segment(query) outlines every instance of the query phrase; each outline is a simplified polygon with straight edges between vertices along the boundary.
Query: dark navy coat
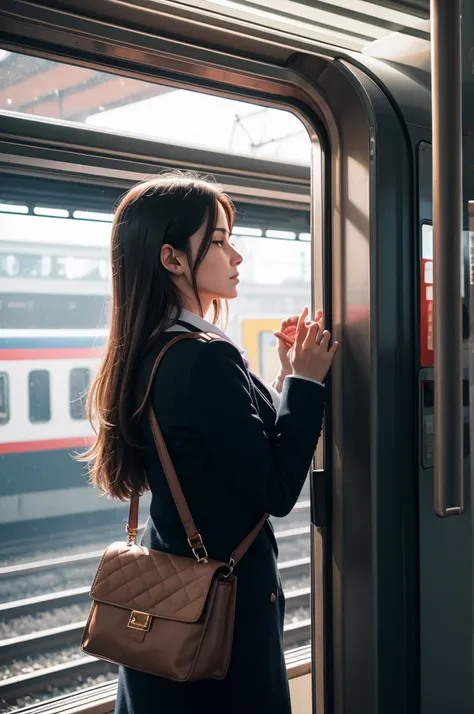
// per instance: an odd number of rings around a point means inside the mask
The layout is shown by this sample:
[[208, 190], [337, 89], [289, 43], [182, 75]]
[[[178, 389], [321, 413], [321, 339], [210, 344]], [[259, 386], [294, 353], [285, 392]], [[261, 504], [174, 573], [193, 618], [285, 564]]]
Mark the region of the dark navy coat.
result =
[[[259, 380], [249, 373], [241, 355], [234, 345], [223, 340], [204, 341], [186, 340], [173, 346], [164, 358], [155, 378], [152, 393], [153, 406], [195, 523], [211, 558], [225, 561], [265, 512], [280, 517], [289, 513], [297, 501], [307, 475], [322, 427], [324, 408], [324, 387], [296, 377], [285, 379], [280, 408], [276, 416], [269, 392]], [[269, 521], [235, 569], [237, 580], [237, 602], [232, 656], [228, 676], [222, 681], [175, 682], [124, 668], [120, 668], [116, 714], [183, 714], [187, 712], [210, 714], [288, 714], [291, 710], [283, 647], [284, 596], [277, 566], [278, 547]], [[147, 419], [143, 417], [140, 425], [144, 448], [143, 459], [152, 494], [150, 516], [142, 544], [186, 557], [192, 556], [156, 451]], [[138, 383], [138, 392], [143, 391], [158, 351], [176, 334], [166, 333], [159, 337], [144, 364]]]

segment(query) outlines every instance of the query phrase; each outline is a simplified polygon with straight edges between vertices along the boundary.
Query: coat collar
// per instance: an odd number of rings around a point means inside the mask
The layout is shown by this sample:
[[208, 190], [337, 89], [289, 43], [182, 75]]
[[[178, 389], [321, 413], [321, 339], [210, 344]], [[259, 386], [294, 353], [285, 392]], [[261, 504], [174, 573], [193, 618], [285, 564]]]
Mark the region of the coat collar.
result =
[[[216, 334], [217, 335], [234, 345], [239, 352], [247, 364], [247, 353], [245, 349], [234, 341], [223, 331], [215, 325], [186, 309], [182, 309], [179, 315], [178, 319], [183, 321], [193, 326], [199, 331]], [[167, 329], [166, 332], [183, 331], [187, 330], [182, 325], [176, 324]]]
[[[191, 325], [199, 331], [213, 333], [233, 344], [240, 353], [248, 369], [249, 366], [246, 350], [241, 346], [233, 341], [228, 335], [219, 328], [208, 321], [193, 313], [183, 308], [179, 315], [178, 319]], [[281, 398], [279, 394], [271, 387], [267, 387], [270, 393], [272, 403], [274, 409], [278, 410]], [[168, 332], [178, 332], [186, 331], [186, 328], [179, 324], [175, 324], [165, 330]]]

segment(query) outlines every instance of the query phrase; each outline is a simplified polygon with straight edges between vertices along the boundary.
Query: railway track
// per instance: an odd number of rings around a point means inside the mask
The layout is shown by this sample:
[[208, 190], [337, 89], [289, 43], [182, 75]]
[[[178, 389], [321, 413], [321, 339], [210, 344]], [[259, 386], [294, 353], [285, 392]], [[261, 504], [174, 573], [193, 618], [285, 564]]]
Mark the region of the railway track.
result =
[[[56, 523], [44, 524], [43, 532], [26, 537], [22, 533], [18, 535], [9, 530], [4, 532], [0, 530], [0, 567], [31, 560], [33, 556], [39, 559], [45, 560], [45, 551], [50, 553], [52, 558], [59, 552], [64, 555], [73, 554], [84, 548], [99, 544], [104, 549], [109, 542], [123, 538], [127, 514], [126, 507], [118, 513], [97, 512], [97, 522], [91, 523], [81, 521], [71, 528], [71, 520], [65, 516], [60, 524]], [[287, 528], [285, 522], [289, 520], [294, 523], [298, 522], [300, 513], [303, 521], [307, 521], [310, 492], [308, 481], [304, 486], [300, 496], [300, 500], [295, 506], [290, 516], [283, 518], [272, 518], [274, 526], [283, 530]], [[113, 522], [103, 523], [105, 516], [113, 517]], [[144, 514], [148, 506], [148, 502], [142, 504]], [[139, 528], [139, 532], [146, 527], [144, 521]]]
[[[117, 682], [112, 671], [102, 676], [103, 682], [89, 685], [86, 678], [82, 678], [82, 686], [75, 689], [66, 673], [66, 679], [63, 683], [63, 693], [47, 700], [33, 703], [21, 709], [21, 714], [65, 714], [99, 708], [103, 711], [112, 711], [115, 702]], [[285, 655], [287, 665], [291, 666], [308, 660], [311, 656], [311, 645], [287, 651]]]
[[[78, 647], [90, 604], [89, 593], [90, 580], [86, 577], [87, 584], [0, 603], [0, 624], [11, 631], [0, 640], [0, 668], [9, 670], [0, 682], [0, 702], [8, 706], [25, 696], [40, 698], [53, 690], [57, 691], [76, 682], [78, 687], [88, 678], [93, 678], [117, 671], [113, 665], [82, 654]], [[309, 529], [309, 501], [297, 504], [296, 513], [274, 525], [282, 559], [278, 565], [286, 599], [286, 612], [284, 634], [285, 650], [308, 644], [310, 638], [310, 592], [309, 583], [310, 561], [309, 554], [302, 557], [284, 557], [284, 553], [300, 553], [302, 542], [307, 548]], [[0, 583], [15, 579], [39, 577], [39, 574], [59, 572], [70, 567], [96, 567], [104, 550], [94, 550], [88, 552], [63, 555], [30, 562], [9, 564], [0, 568]], [[44, 617], [54, 623], [55, 613], [61, 613], [62, 624], [49, 627], [45, 620], [41, 626], [33, 619]], [[24, 634], [15, 634], [15, 630], [22, 621]], [[67, 608], [72, 608], [74, 615], [66, 622], [69, 614]]]
[[[105, 549], [93, 550], [82, 553], [51, 558], [29, 562], [10, 565], [0, 567], [0, 580], [20, 576], [30, 575], [41, 572], [48, 571], [63, 567], [84, 564], [93, 562], [97, 564]], [[309, 535], [309, 525], [275, 532], [277, 540], [281, 543], [299, 537], [303, 537]]]
[[[117, 523], [102, 525], [84, 525], [67, 531], [63, 530], [67, 524], [58, 531], [56, 526], [51, 525], [51, 530], [48, 534], [36, 535], [31, 537], [13, 538], [9, 535], [0, 543], [0, 566], [7, 566], [15, 563], [24, 562], [33, 558], [44, 558], [45, 551], [52, 554], [61, 552], [65, 555], [74, 553], [99, 543], [107, 543], [110, 538], [114, 539], [118, 531]], [[144, 528], [146, 524], [140, 524], [139, 531]], [[126, 532], [123, 524], [122, 533]]]
[[[75, 646], [79, 642], [82, 631], [86, 623], [85, 618], [84, 620], [15, 637], [10, 637], [0, 641], [0, 664], [35, 654], [43, 654], [49, 650], [55, 650]], [[306, 586], [285, 593], [286, 605], [288, 613], [301, 608], [310, 609], [310, 587]], [[292, 635], [288, 634], [289, 644], [294, 644]], [[290, 628], [287, 633], [294, 631]], [[298, 628], [294, 630], [298, 635]], [[0, 681], [0, 693], [1, 691], [1, 679]]]
[[[81, 563], [97, 560], [110, 542], [123, 538], [124, 533], [117, 535], [117, 529], [104, 528], [94, 531], [96, 542], [100, 544], [100, 548], [93, 548], [84, 552], [70, 552], [71, 546], [64, 546], [64, 554], [58, 555], [62, 551], [62, 546], [58, 547], [57, 538], [51, 537], [50, 557], [41, 557], [28, 561], [22, 558], [16, 562], [14, 558], [3, 559], [3, 563], [0, 567], [0, 579], [22, 575], [32, 574], [42, 571], [57, 568], [68, 564]], [[292, 532], [302, 528], [301, 534], [305, 535], [308, 531], [310, 500], [302, 500], [296, 504], [291, 513], [287, 517], [271, 519], [275, 530], [282, 541], [292, 537]], [[21, 555], [24, 556], [29, 542], [32, 549], [32, 543], [26, 539], [21, 548]], [[84, 534], [70, 536], [76, 543], [85, 537]], [[147, 523], [142, 523], [137, 530], [139, 539]], [[35, 542], [35, 553], [37, 550], [36, 539]], [[291, 522], [292, 528], [287, 527]], [[89, 530], [86, 536], [90, 536]]]
[[[36, 615], [42, 612], [48, 611], [54, 608], [66, 607], [87, 602], [90, 588], [90, 585], [40, 595], [4, 603], [0, 603], [0, 620], [8, 620], [13, 618], [31, 615]], [[309, 574], [309, 568], [310, 560], [308, 556], [303, 558], [282, 562], [279, 566], [279, 568], [282, 579], [289, 578], [297, 578]]]
[[[0, 688], [0, 700], [8, 704], [26, 695], [38, 695], [43, 691], [70, 685], [72, 680], [76, 680], [98, 676], [106, 671], [111, 672], [117, 672], [116, 666], [89, 656], [84, 655], [59, 664], [44, 668], [40, 670], [11, 677], [2, 681]], [[285, 625], [284, 640], [286, 650], [309, 641], [311, 621], [307, 618], [299, 622]], [[79, 634], [80, 627], [78, 622], [76, 633]]]

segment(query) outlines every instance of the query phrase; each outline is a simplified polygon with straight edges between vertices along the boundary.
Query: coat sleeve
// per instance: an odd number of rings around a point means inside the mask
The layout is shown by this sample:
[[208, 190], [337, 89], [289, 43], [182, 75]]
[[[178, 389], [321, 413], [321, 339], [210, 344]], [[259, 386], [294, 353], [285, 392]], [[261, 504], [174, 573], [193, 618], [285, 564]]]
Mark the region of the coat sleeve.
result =
[[251, 397], [251, 388], [248, 373], [239, 352], [228, 342], [215, 340], [202, 349], [193, 366], [190, 382], [191, 419], [193, 427], [197, 429], [203, 445], [230, 486], [259, 513], [267, 512], [271, 515], [280, 517], [287, 515], [296, 503], [307, 476], [322, 428], [324, 409], [325, 388], [313, 382], [297, 379], [285, 379], [275, 427], [275, 436], [269, 439]]

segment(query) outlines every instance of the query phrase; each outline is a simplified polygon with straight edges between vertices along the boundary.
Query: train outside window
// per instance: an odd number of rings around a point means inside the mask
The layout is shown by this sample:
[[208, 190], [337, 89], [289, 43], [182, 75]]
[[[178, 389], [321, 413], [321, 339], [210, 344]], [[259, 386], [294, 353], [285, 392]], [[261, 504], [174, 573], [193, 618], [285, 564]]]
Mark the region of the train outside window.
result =
[[85, 403], [90, 383], [90, 370], [87, 368], [75, 368], [70, 371], [69, 380], [70, 408], [70, 415], [72, 419], [81, 420], [85, 418]]
[[0, 373], [0, 424], [5, 424], [9, 421], [10, 417], [9, 396], [9, 379], [7, 373]]
[[50, 380], [50, 375], [48, 370], [32, 370], [29, 374], [29, 378], [28, 382], [29, 388], [29, 418], [31, 422], [36, 423], [48, 422], [51, 418]]

